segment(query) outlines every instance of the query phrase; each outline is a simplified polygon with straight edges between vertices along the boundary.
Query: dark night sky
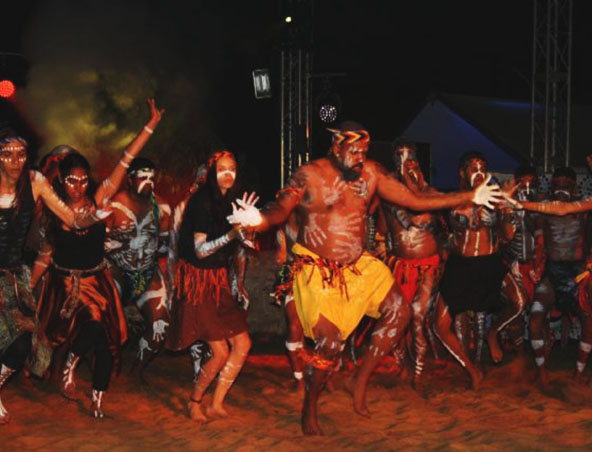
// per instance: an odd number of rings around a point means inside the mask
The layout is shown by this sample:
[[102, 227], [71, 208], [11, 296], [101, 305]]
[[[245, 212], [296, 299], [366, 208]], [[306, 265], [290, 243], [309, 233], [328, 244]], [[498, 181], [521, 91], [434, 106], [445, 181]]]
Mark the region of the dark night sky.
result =
[[[430, 92], [437, 91], [500, 98], [529, 99], [532, 50], [532, 1], [522, 0], [482, 1], [384, 1], [326, 0], [314, 2], [314, 72], [343, 72], [348, 75], [335, 81], [343, 103], [342, 119], [353, 119], [365, 124], [374, 138], [392, 141]], [[131, 1], [133, 8], [119, 22], [103, 18], [96, 36], [97, 47], [116, 46], [118, 33], [129, 24], [137, 38], [123, 37], [121, 44], [137, 57], [149, 59], [161, 54], [176, 55], [157, 76], [156, 96], [163, 91], [172, 70], [176, 74], [186, 72], [189, 79], [197, 74], [205, 92], [195, 109], [207, 117], [207, 123], [222, 144], [244, 153], [252, 164], [261, 166], [271, 162], [274, 168], [279, 167], [278, 45], [288, 4], [282, 1], [173, 1], [168, 2], [150, 1]], [[2, 26], [2, 51], [24, 52], [34, 66], [39, 54], [31, 51], [31, 35], [43, 20], [47, 5], [80, 5], [68, 20], [86, 20], [82, 2], [49, 1], [21, 1], [15, 7], [11, 27]], [[592, 103], [592, 89], [588, 83], [592, 75], [586, 29], [592, 9], [590, 2], [574, 1], [573, 103]], [[254, 100], [251, 70], [270, 66], [275, 97], [268, 100]], [[278, 186], [274, 184], [264, 184], [263, 191], [269, 193]], [[151, 52], [162, 41], [164, 53]], [[60, 25], [67, 38], [68, 21]], [[91, 48], [87, 54], [91, 65], [94, 53]], [[171, 101], [166, 111], [175, 110], [175, 102]], [[148, 23], [143, 28], [129, 21]], [[115, 49], [114, 58], [124, 50]], [[316, 122], [313, 127], [320, 128], [321, 122]], [[57, 20], [48, 14], [46, 20]]]

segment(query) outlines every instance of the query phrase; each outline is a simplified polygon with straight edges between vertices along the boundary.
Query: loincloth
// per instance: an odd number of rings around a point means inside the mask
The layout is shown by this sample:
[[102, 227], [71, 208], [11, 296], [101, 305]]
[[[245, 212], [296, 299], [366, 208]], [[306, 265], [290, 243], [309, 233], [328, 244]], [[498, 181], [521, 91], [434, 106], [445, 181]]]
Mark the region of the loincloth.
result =
[[404, 258], [393, 256], [389, 256], [387, 260], [387, 265], [391, 270], [404, 301], [409, 305], [413, 302], [419, 283], [425, 274], [430, 273], [437, 274], [440, 264], [440, 257], [438, 253], [424, 258]]
[[343, 339], [347, 338], [356, 327], [364, 315], [376, 318], [380, 317], [379, 307], [392, 287], [394, 281], [390, 271], [386, 265], [365, 251], [354, 264], [342, 265], [319, 256], [298, 243], [293, 246], [292, 251], [295, 257], [293, 265], [293, 289], [295, 306], [306, 336], [314, 339], [313, 329], [316, 325], [321, 315], [335, 325], [339, 330]]

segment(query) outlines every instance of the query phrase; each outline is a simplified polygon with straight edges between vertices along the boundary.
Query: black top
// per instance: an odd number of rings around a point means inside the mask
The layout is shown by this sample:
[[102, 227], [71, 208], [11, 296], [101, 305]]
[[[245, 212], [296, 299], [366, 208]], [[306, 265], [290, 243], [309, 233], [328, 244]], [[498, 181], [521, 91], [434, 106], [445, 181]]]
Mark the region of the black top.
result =
[[25, 177], [23, 189], [20, 201], [20, 207], [15, 216], [15, 211], [16, 207], [4, 208], [0, 208], [0, 268], [8, 268], [23, 265], [23, 250], [27, 235], [32, 219], [34, 211], [35, 203], [31, 186], [30, 177]]
[[178, 248], [179, 258], [184, 260], [199, 268], [218, 268], [227, 267], [236, 245], [234, 241], [228, 244], [213, 254], [203, 259], [198, 259], [195, 252], [193, 235], [196, 231], [207, 234], [207, 241], [214, 240], [231, 231], [232, 227], [225, 218], [233, 212], [230, 201], [225, 198], [214, 200], [209, 187], [204, 187], [191, 197], [185, 210], [179, 234]]
[[52, 244], [54, 248], [53, 256], [53, 260], [57, 265], [68, 269], [85, 270], [93, 268], [99, 265], [104, 260], [104, 246], [106, 231], [106, 227], [104, 222], [99, 222], [94, 224], [88, 228], [81, 230], [64, 230], [61, 226], [54, 223], [52, 237]]

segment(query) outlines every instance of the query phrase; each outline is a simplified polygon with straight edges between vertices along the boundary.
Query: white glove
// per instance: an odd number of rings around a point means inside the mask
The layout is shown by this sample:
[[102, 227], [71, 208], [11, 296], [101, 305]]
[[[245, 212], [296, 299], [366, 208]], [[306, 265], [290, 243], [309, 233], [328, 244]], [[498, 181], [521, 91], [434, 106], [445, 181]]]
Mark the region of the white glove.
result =
[[258, 226], [263, 222], [263, 218], [259, 210], [255, 205], [259, 198], [253, 193], [249, 196], [245, 193], [242, 199], [237, 199], [236, 204], [232, 202], [233, 212], [227, 219], [231, 224], [239, 224], [244, 227], [253, 226]]
[[488, 173], [486, 180], [481, 185], [477, 187], [474, 191], [472, 202], [478, 205], [483, 205], [488, 208], [494, 209], [496, 204], [502, 200], [503, 198], [499, 185], [488, 185], [488, 184], [492, 177], [491, 174]]

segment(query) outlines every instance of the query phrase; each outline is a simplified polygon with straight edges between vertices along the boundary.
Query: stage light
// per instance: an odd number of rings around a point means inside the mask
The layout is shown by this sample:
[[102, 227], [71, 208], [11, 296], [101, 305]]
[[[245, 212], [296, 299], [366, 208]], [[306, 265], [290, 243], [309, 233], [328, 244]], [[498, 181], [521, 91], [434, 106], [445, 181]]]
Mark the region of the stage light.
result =
[[322, 121], [326, 123], [330, 123], [334, 122], [337, 118], [337, 109], [335, 105], [327, 104], [323, 104], [319, 109], [319, 116]]
[[256, 99], [271, 98], [271, 91], [269, 71], [268, 69], [257, 69], [259, 70], [254, 70], [252, 74], [253, 78], [255, 97]]
[[336, 121], [341, 111], [341, 99], [330, 79], [328, 77], [323, 80], [322, 90], [315, 100], [315, 108], [321, 121], [325, 123], [332, 123]]
[[292, 21], [292, 17], [290, 16], [286, 16], [285, 18], [285, 22], [287, 23], [291, 23]]
[[0, 82], [0, 97], [7, 98], [11, 98], [15, 93], [15, 86], [13, 82], [9, 80], [3, 80], [1, 81]]

